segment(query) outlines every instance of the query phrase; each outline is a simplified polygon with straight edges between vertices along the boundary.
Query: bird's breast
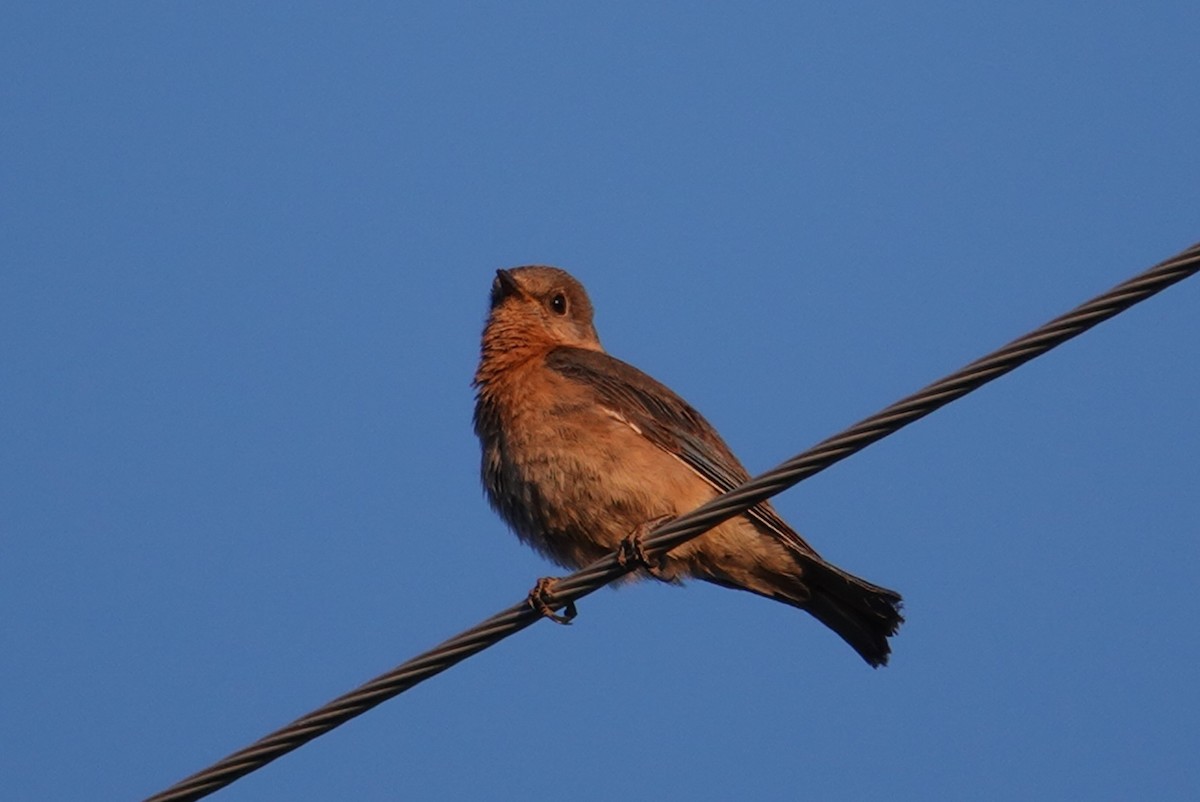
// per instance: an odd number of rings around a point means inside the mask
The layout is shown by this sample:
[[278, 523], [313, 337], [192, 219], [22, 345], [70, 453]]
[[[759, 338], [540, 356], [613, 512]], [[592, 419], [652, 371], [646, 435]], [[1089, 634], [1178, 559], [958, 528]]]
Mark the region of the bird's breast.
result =
[[[481, 393], [476, 412], [477, 427], [483, 447], [483, 481], [491, 503], [522, 539], [561, 564], [576, 568], [608, 553], [640, 525], [665, 515], [677, 515], [714, 496], [712, 488], [678, 459], [650, 442], [632, 422], [599, 404], [565, 380], [552, 374], [529, 378], [521, 387], [498, 393]], [[480, 428], [480, 419], [494, 421], [494, 425]]]

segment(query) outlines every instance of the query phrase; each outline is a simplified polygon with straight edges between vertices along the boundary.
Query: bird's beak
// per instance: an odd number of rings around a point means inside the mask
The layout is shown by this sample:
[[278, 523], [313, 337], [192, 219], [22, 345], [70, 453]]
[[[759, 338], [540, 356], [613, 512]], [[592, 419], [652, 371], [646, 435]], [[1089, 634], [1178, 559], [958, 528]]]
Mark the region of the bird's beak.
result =
[[491, 307], [495, 307], [508, 297], [514, 295], [519, 295], [522, 291], [520, 286], [510, 271], [505, 269], [500, 269], [496, 271], [496, 278], [493, 284], [491, 296]]

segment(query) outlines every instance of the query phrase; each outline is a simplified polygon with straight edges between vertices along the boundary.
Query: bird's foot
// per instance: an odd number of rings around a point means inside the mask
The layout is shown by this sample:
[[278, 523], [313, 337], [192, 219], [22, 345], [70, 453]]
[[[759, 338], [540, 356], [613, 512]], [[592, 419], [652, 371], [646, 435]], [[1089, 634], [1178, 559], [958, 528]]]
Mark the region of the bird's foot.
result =
[[527, 603], [535, 611], [555, 622], [567, 626], [577, 615], [577, 610], [573, 601], [567, 601], [562, 614], [556, 613], [548, 600], [558, 582], [558, 578], [550, 577], [540, 577], [527, 596]]
[[621, 541], [618, 547], [616, 556], [618, 564], [624, 568], [635, 566], [643, 569], [656, 578], [667, 581], [662, 572], [663, 564], [663, 559], [651, 560], [646, 554], [642, 545], [643, 539], [652, 531], [676, 516], [664, 515], [639, 525], [631, 534]]

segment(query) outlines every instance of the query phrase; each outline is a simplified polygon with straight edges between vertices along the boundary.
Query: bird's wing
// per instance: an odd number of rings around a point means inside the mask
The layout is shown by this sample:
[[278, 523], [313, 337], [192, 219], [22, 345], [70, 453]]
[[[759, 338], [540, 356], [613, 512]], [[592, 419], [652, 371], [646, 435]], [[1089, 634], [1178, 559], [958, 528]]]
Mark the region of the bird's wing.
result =
[[[690, 405], [667, 387], [636, 368], [604, 352], [566, 347], [552, 349], [546, 358], [547, 366], [567, 379], [587, 387], [597, 402], [630, 425], [657, 447], [678, 458], [720, 493], [727, 492], [746, 482], [751, 477], [712, 426]], [[778, 515], [771, 506], [764, 502], [750, 509], [746, 514], [781, 540], [807, 554], [818, 557], [815, 550]]]

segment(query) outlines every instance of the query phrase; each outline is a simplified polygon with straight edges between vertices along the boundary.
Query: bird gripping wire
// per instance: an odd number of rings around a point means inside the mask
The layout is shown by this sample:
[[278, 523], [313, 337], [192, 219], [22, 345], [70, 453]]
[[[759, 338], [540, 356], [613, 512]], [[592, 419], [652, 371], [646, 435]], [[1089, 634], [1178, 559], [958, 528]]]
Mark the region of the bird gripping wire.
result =
[[[942, 407], [1200, 270], [1200, 247], [1198, 243], [946, 377], [897, 402], [763, 474], [654, 530], [641, 544], [645, 557], [652, 561], [672, 549]], [[257, 741], [146, 800], [150, 802], [178, 802], [202, 798], [499, 641], [541, 620], [544, 615], [524, 600]], [[539, 598], [555, 611], [589, 594], [637, 567], [613, 553], [558, 581]]]

